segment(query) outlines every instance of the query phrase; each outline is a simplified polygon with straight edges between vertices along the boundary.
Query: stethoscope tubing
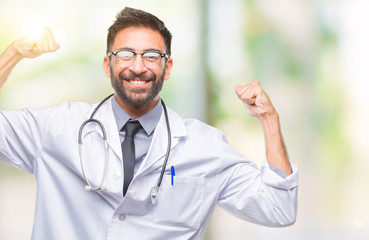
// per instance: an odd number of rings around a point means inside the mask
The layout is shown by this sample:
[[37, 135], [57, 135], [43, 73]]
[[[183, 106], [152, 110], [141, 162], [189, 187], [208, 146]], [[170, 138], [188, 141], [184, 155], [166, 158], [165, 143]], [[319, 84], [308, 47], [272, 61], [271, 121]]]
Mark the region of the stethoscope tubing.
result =
[[167, 128], [167, 132], [168, 138], [167, 136], [168, 141], [166, 154], [165, 157], [161, 171], [161, 173], [156, 186], [159, 189], [161, 185], [161, 184], [165, 171], [169, 156], [170, 152], [171, 144], [171, 134], [170, 127], [167, 110], [166, 106], [164, 103], [164, 101], [162, 101], [162, 104], [165, 116], [166, 124]]
[[[81, 124], [78, 135], [78, 139], [80, 162], [81, 168], [83, 176], [87, 184], [85, 187], [85, 190], [90, 191], [106, 190], [106, 187], [104, 186], [104, 182], [106, 175], [108, 160], [107, 136], [103, 123], [98, 120], [93, 118], [95, 114], [100, 107], [104, 103], [115, 94], [111, 94], [101, 101], [91, 114], [89, 118]], [[87, 124], [93, 122], [98, 124], [101, 129], [103, 135], [105, 156], [104, 170], [102, 178], [99, 187], [92, 187], [85, 173], [82, 158], [82, 135], [83, 129]], [[151, 189], [151, 202], [156, 205], [157, 199], [157, 194], [160, 188], [170, 154], [171, 144], [171, 132], [170, 128], [169, 119], [166, 106], [163, 100], [161, 100], [164, 112], [167, 130], [168, 140], [167, 148], [164, 161], [162, 167], [161, 172], [156, 185]]]
[[[90, 118], [86, 120], [86, 121], [82, 123], [79, 129], [78, 140], [79, 149], [80, 163], [83, 176], [87, 184], [85, 187], [85, 191], [89, 191], [106, 190], [106, 187], [104, 186], [104, 182], [106, 174], [107, 167], [108, 161], [108, 154], [107, 139], [107, 135], [104, 127], [102, 123], [98, 120], [93, 118], [93, 117], [102, 104], [108, 100], [114, 94], [111, 94], [102, 101], [99, 104], [94, 110], [90, 116]], [[82, 151], [82, 131], [86, 124], [90, 123], [94, 122], [98, 124], [101, 130], [103, 135], [104, 147], [104, 151], [105, 157], [103, 175], [101, 179], [101, 181], [98, 187], [92, 187], [92, 186], [87, 177], [84, 168], [83, 164]]]

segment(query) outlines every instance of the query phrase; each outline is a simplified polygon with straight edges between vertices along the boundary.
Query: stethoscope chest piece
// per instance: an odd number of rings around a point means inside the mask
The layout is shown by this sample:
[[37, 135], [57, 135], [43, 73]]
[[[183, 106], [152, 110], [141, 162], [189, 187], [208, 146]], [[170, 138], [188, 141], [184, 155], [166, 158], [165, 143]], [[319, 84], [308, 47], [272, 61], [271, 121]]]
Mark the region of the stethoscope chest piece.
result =
[[154, 206], [157, 202], [157, 196], [159, 188], [158, 186], [154, 186], [151, 190], [151, 195], [150, 193], [151, 198], [151, 202]]

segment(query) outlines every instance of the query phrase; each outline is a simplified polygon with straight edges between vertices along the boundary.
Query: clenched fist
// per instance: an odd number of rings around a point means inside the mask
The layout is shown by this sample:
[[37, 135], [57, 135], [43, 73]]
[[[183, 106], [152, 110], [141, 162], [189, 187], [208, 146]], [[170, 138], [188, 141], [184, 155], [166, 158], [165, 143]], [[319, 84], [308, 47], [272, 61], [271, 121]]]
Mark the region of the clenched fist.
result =
[[247, 110], [250, 115], [259, 119], [269, 114], [274, 114], [276, 111], [269, 98], [267, 94], [263, 90], [260, 85], [258, 81], [255, 80], [250, 83], [246, 85], [242, 86], [240, 85], [236, 85], [235, 90], [237, 95], [243, 102]]
[[27, 36], [17, 40], [13, 43], [13, 47], [22, 58], [34, 58], [39, 56], [43, 54], [44, 53], [53, 52], [57, 51], [60, 47], [60, 46], [54, 39], [53, 34], [50, 28], [46, 27], [42, 31], [39, 37], [38, 38], [34, 37]]
[[0, 88], [2, 87], [11, 71], [15, 66], [18, 62], [25, 58], [34, 58], [39, 56], [45, 53], [54, 52], [60, 48], [60, 45], [55, 41], [52, 33], [50, 28], [44, 28], [41, 33], [39, 37], [31, 37], [29, 36], [18, 39], [8, 46], [4, 53], [0, 55]]

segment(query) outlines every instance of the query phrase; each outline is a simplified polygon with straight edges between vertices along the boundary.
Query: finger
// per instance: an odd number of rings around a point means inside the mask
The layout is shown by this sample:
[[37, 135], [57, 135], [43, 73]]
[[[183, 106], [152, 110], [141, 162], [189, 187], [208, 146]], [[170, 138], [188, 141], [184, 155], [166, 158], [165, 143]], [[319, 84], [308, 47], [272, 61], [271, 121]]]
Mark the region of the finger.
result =
[[46, 52], [50, 51], [51, 48], [50, 43], [50, 33], [52, 36], [51, 30], [47, 27], [46, 27], [42, 29], [42, 31], [40, 43], [40, 49]]
[[255, 80], [246, 85], [242, 86], [238, 84], [235, 86], [236, 92], [236, 93], [240, 95], [244, 95], [247, 92], [251, 93], [255, 91], [254, 90], [260, 87], [259, 82]]
[[242, 85], [236, 85], [235, 90], [238, 97], [242, 100], [244, 99], [241, 99], [245, 97], [243, 96], [245, 96], [247, 91], [248, 91], [248, 85], [240, 86]]
[[50, 28], [46, 27], [45, 30], [47, 33], [48, 38], [49, 50], [51, 51], [55, 51], [59, 49], [60, 47], [60, 45], [56, 42], [52, 32]]
[[236, 89], [236, 93], [241, 100], [245, 103], [249, 105], [254, 105], [259, 91], [258, 88], [258, 82], [254, 82], [254, 81], [244, 86], [237, 85], [235, 91]]
[[50, 52], [55, 51], [61, 46], [55, 42], [52, 31], [51, 30], [49, 27], [44, 27], [46, 28], [42, 29], [41, 36], [37, 45], [38, 50], [44, 52]]
[[257, 99], [260, 95], [262, 91], [260, 85], [258, 81], [254, 80], [249, 84], [247, 89], [246, 96], [247, 97], [246, 102], [248, 102], [253, 105], [256, 103]]
[[251, 104], [253, 103], [251, 102], [250, 102], [247, 96], [248, 95], [247, 91], [248, 93], [248, 85], [243, 86], [239, 85], [238, 84], [235, 88], [236, 93], [240, 100], [244, 102], [244, 103]]

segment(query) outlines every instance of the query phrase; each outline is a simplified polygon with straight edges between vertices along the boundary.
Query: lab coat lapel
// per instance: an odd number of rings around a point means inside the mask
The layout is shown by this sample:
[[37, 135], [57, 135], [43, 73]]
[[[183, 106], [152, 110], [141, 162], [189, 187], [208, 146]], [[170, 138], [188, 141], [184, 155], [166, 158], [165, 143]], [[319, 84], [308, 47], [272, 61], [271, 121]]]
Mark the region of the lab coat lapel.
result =
[[[145, 172], [150, 169], [150, 167], [160, 160], [160, 161], [164, 161], [164, 158], [167, 150], [168, 142], [167, 133], [167, 129], [164, 111], [163, 111], [162, 115], [155, 129], [154, 135], [149, 149], [148, 153], [143, 162], [138, 170], [137, 175], [141, 174]], [[168, 108], [169, 121], [171, 132], [171, 150], [176, 147], [182, 136], [188, 135], [182, 118], [172, 110]], [[168, 165], [172, 156], [169, 155]]]

